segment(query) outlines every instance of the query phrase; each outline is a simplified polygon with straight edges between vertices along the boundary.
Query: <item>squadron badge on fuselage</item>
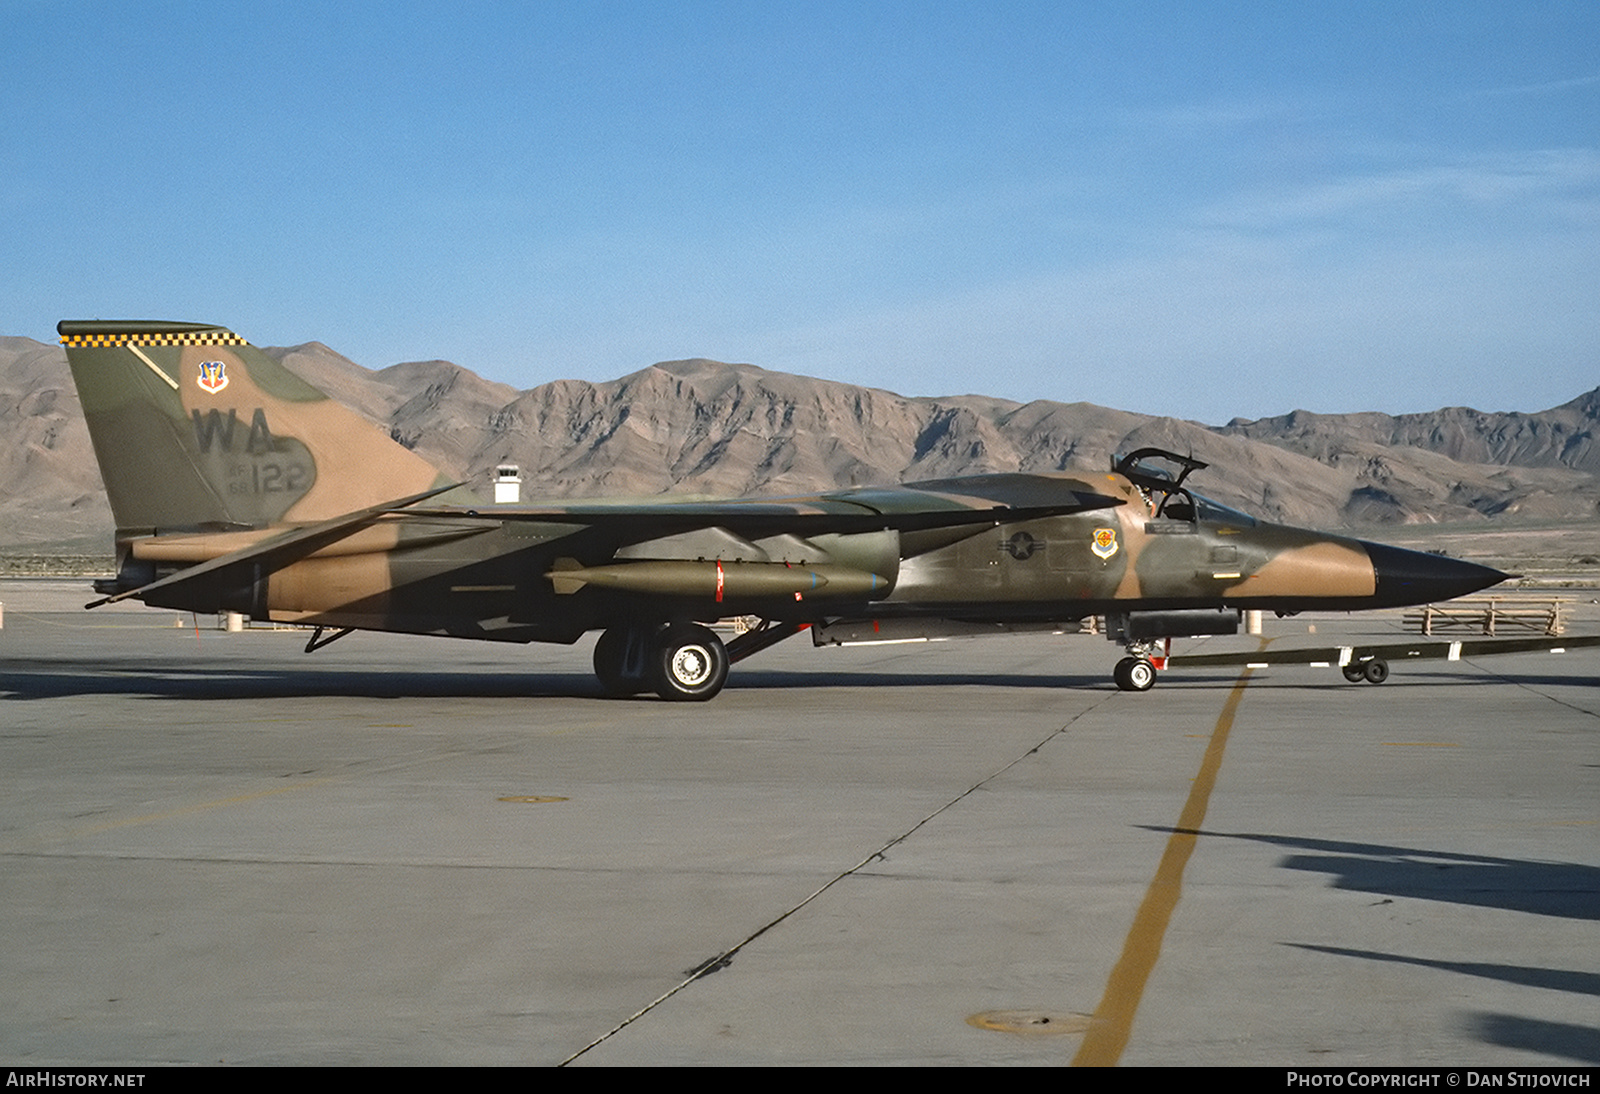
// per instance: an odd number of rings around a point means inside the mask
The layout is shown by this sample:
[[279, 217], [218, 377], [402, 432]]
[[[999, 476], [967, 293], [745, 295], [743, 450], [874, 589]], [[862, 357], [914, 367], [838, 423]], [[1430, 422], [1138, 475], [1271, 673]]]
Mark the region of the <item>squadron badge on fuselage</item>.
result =
[[1091, 549], [1094, 555], [1104, 560], [1109, 559], [1119, 550], [1116, 528], [1112, 527], [1095, 528]]

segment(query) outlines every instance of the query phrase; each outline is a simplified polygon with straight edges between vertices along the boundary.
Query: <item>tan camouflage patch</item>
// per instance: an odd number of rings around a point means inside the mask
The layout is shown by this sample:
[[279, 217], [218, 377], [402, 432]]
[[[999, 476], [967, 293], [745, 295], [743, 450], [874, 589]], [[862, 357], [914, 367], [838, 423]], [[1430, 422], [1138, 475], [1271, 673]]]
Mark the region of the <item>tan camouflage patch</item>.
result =
[[1283, 550], [1246, 578], [1225, 590], [1228, 597], [1248, 598], [1281, 596], [1346, 598], [1372, 596], [1376, 590], [1376, 579], [1371, 561], [1366, 552], [1354, 544], [1335, 541], [1322, 541]]

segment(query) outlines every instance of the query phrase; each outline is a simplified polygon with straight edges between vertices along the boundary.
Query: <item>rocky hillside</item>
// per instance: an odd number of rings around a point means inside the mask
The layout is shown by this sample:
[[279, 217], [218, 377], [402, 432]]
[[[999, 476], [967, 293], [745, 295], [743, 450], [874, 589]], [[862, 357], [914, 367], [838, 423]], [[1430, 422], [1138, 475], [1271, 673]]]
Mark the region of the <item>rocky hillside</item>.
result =
[[[1513, 514], [1546, 519], [1591, 515], [1582, 502], [1592, 496], [1588, 488], [1600, 474], [1600, 392], [1599, 388], [1562, 405], [1539, 413], [1488, 413], [1461, 407], [1395, 417], [1379, 413], [1320, 415], [1302, 411], [1258, 421], [1235, 420], [1218, 433], [1262, 440], [1353, 474], [1361, 484], [1345, 508], [1347, 517], [1358, 520], [1407, 520], [1434, 510], [1433, 506], [1419, 507], [1419, 498], [1489, 516]], [[1492, 469], [1486, 480], [1480, 475], [1455, 475], [1462, 465]], [[1408, 467], [1393, 459], [1397, 451], [1410, 457]], [[1549, 477], [1526, 474], [1536, 468], [1551, 471]]]
[[0, 336], [0, 546], [26, 549], [70, 545], [73, 549], [105, 551], [111, 519], [88, 434], [62, 349], [25, 338]]
[[[314, 384], [387, 427], [393, 436], [453, 474], [484, 484], [497, 462], [522, 466], [525, 498], [675, 492], [725, 494], [790, 493], [858, 483], [888, 483], [981, 472], [1077, 468], [1100, 472], [1112, 453], [1150, 444], [1190, 453], [1213, 464], [1193, 481], [1201, 492], [1273, 520], [1315, 526], [1388, 522], [1595, 518], [1600, 501], [1600, 389], [1540, 414], [1495, 414], [1457, 408], [1409, 416], [1295, 414], [1216, 427], [1078, 403], [1019, 403], [975, 395], [923, 398], [704, 360], [661, 363], [610, 382], [556, 381], [521, 393], [445, 361], [413, 362], [371, 372], [317, 342], [271, 352]], [[0, 475], [0, 546], [92, 541], [109, 533], [110, 519], [61, 349], [27, 339], [0, 339]]]

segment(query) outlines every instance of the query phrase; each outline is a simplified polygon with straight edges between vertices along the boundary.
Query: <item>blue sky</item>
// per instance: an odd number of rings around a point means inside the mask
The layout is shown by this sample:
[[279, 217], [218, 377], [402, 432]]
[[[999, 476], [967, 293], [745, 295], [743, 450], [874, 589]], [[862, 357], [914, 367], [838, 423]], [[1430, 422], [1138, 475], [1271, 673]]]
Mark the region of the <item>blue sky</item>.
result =
[[1600, 384], [1600, 4], [1581, 2], [1095, 3], [264, 3], [257, 5], [0, 0], [7, 66], [0, 106], [0, 333], [51, 339], [57, 318], [167, 317], [225, 323], [259, 345], [321, 340], [368, 367], [442, 356], [519, 388], [562, 377], [611, 379], [659, 360], [704, 356], [922, 394], [974, 393], [1095, 403], [1216, 422], [1293, 410], [1545, 409]]

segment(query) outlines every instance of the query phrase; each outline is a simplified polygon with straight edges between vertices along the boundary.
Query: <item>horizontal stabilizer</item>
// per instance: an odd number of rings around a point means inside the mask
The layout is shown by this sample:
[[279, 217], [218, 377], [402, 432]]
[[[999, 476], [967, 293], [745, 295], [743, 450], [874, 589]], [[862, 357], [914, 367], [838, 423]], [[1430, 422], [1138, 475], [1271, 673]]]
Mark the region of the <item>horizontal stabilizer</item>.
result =
[[372, 506], [315, 524], [294, 529], [266, 540], [182, 570], [153, 582], [88, 603], [85, 608], [93, 608], [169, 588], [245, 566], [258, 567], [264, 574], [276, 571], [348, 535], [383, 515], [401, 510], [418, 502], [456, 488], [463, 484], [451, 483], [424, 492]]

